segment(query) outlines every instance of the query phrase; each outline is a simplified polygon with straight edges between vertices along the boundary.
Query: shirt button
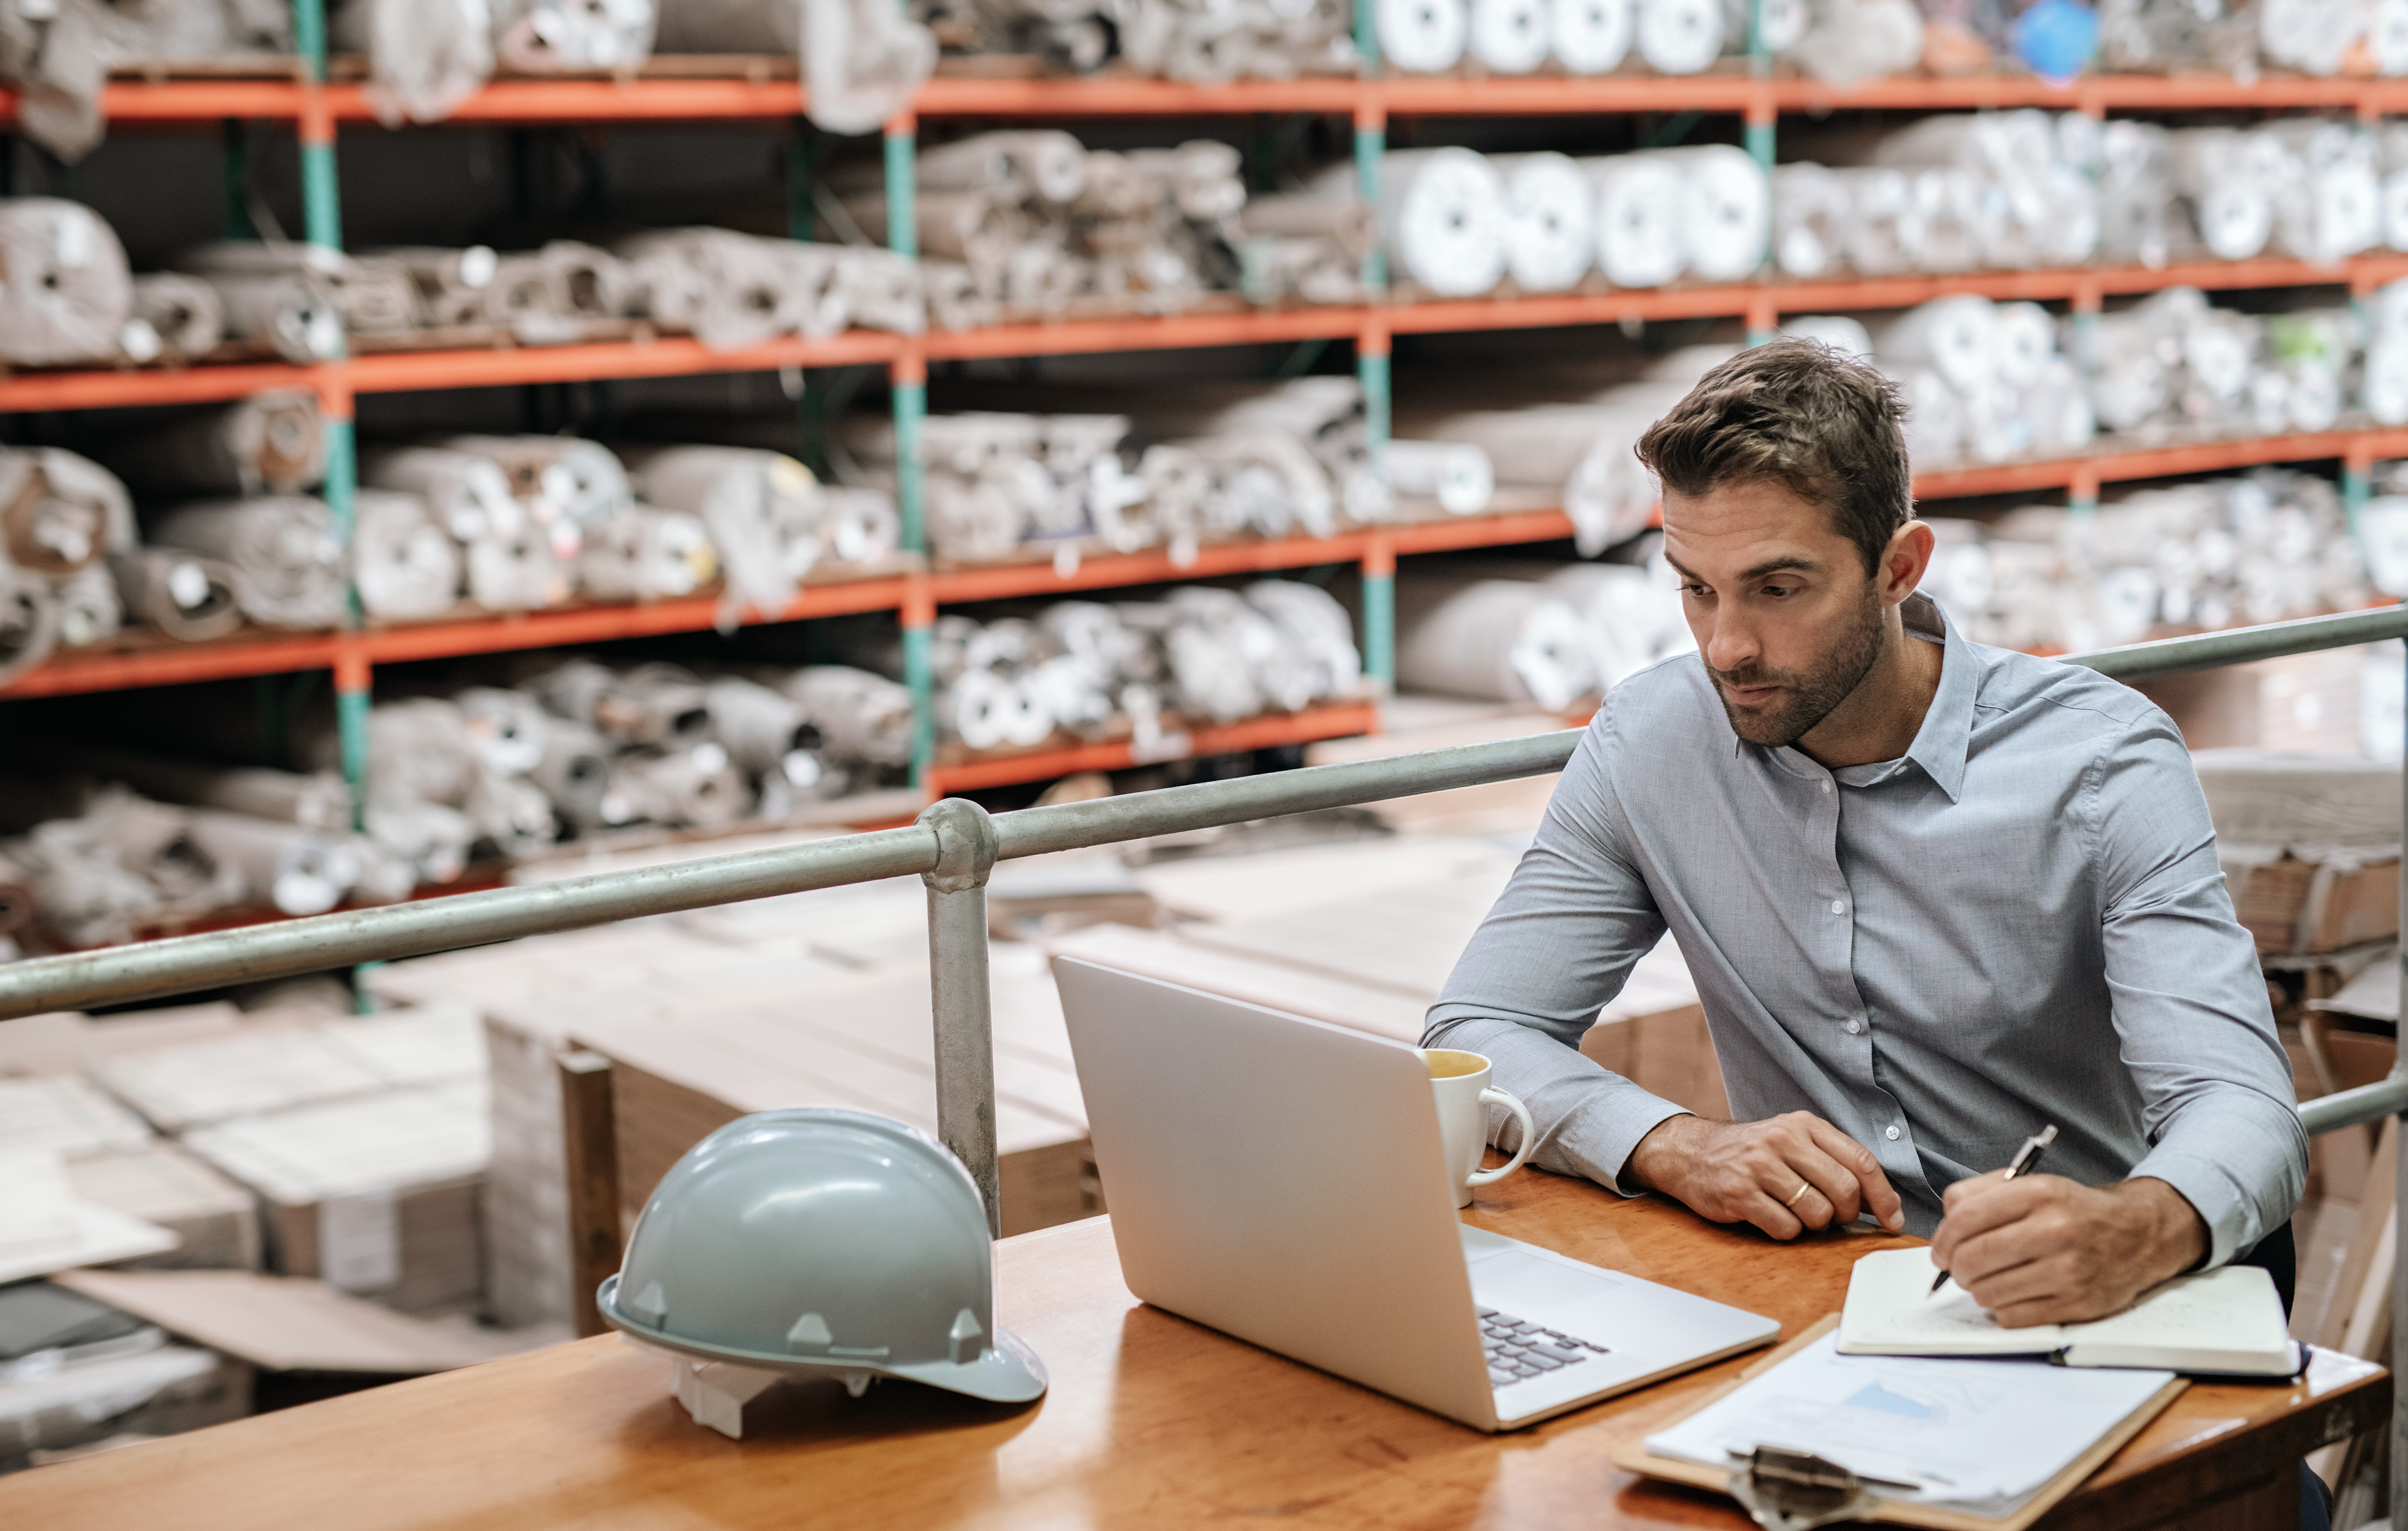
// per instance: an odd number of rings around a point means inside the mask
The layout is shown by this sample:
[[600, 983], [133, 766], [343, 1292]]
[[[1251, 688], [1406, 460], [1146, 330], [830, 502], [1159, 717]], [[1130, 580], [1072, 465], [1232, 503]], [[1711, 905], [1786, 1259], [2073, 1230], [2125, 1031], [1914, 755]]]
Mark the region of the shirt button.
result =
[[1843, 914], [1845, 910], [1844, 901], [1835, 900], [1830, 904], [1830, 912], [1835, 915]]
[[1845, 1031], [1852, 1035], [1859, 1033], [1863, 1028], [1861, 1022], [1852, 1018], [1845, 1023]]
[[1900, 1135], [1900, 1129], [1893, 1124], [1885, 1129], [1885, 1136], [1892, 1141], [1897, 1140]]
[[1826, 793], [1829, 792], [1831, 784], [1828, 779], [1823, 779], [1818, 782], [1818, 789]]

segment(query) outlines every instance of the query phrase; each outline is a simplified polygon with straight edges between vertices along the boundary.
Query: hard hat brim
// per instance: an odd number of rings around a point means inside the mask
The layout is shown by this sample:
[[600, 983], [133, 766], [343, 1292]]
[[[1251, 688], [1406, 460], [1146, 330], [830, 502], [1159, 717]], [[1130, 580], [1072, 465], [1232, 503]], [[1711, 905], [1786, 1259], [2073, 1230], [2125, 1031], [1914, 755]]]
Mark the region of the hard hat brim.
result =
[[619, 1278], [615, 1275], [603, 1281], [596, 1294], [597, 1312], [612, 1327], [641, 1343], [702, 1361], [718, 1361], [772, 1370], [829, 1375], [866, 1371], [914, 1381], [999, 1403], [1027, 1403], [1045, 1394], [1050, 1381], [1042, 1362], [1027, 1345], [1007, 1330], [996, 1329], [994, 1344], [970, 1364], [929, 1363], [889, 1364], [848, 1358], [837, 1361], [697, 1342], [649, 1326], [624, 1311], [617, 1303]]

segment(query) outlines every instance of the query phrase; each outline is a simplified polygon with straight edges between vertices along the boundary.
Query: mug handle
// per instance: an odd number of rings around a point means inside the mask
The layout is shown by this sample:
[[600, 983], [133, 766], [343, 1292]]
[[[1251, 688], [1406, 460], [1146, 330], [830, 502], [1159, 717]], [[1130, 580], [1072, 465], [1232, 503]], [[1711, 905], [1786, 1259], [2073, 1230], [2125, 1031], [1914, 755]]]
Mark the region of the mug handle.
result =
[[1496, 1182], [1523, 1165], [1534, 1149], [1536, 1134], [1532, 1117], [1524, 1103], [1509, 1092], [1492, 1087], [1482, 1090], [1479, 1099], [1482, 1105], [1503, 1105], [1512, 1112], [1521, 1129], [1522, 1142], [1520, 1148], [1506, 1164], [1494, 1169], [1476, 1171], [1469, 1177], [1466, 1183], [1471, 1186], [1483, 1186]]

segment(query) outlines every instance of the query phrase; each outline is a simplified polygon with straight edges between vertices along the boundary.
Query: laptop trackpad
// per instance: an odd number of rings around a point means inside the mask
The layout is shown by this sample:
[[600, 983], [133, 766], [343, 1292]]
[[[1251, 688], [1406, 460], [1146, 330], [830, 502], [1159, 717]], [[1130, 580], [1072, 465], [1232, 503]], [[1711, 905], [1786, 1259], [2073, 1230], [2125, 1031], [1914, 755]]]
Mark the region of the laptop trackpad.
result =
[[1620, 1283], [1601, 1272], [1558, 1264], [1518, 1249], [1505, 1249], [1472, 1261], [1469, 1269], [1474, 1294], [1478, 1302], [1524, 1317], [1540, 1310], [1559, 1307], [1616, 1290]]

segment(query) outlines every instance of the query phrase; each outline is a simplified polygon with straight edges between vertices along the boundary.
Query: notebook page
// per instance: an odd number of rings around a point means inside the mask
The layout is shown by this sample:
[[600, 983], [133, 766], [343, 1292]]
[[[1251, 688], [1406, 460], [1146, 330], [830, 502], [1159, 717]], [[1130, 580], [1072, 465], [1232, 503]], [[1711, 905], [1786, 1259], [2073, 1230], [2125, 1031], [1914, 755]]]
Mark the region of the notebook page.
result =
[[2005, 1329], [1954, 1281], [1930, 1292], [1937, 1270], [1927, 1248], [1875, 1252], [1860, 1259], [1854, 1266], [1838, 1336], [1841, 1352], [1932, 1355], [2037, 1354], [2054, 1351], [2065, 1342], [2059, 1327], [2049, 1325]]
[[2102, 1321], [2061, 1326], [2067, 1348], [2111, 1348], [2121, 1355], [2138, 1352], [2143, 1363], [2184, 1366], [2198, 1365], [2180, 1356], [2195, 1351], [2227, 1355], [2254, 1352], [2287, 1361], [2291, 1357], [2287, 1326], [2271, 1275], [2258, 1267], [2235, 1266], [2177, 1278], [2150, 1292], [2133, 1309]]

